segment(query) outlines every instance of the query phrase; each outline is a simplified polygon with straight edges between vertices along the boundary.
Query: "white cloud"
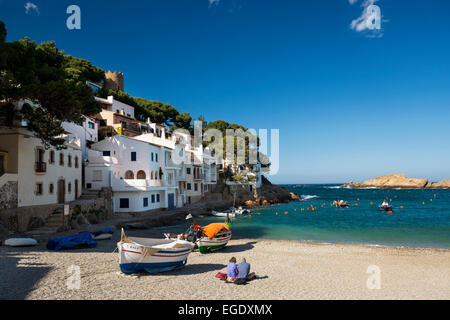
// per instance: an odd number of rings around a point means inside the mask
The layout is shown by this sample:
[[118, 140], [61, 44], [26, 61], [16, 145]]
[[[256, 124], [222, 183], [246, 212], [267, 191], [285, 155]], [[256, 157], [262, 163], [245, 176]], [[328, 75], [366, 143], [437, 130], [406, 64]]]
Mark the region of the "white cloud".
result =
[[39, 9], [37, 5], [31, 2], [27, 2], [25, 6], [24, 6], [26, 10], [26, 14], [31, 14], [32, 11], [35, 11], [38, 15], [40, 14]]

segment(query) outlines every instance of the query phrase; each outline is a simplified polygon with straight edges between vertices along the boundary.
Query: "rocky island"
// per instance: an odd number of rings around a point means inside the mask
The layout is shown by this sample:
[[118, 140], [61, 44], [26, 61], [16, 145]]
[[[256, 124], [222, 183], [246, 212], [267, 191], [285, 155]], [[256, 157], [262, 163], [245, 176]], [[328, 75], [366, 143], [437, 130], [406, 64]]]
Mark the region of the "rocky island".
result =
[[408, 178], [402, 174], [391, 174], [389, 175], [385, 175], [372, 179], [366, 181], [361, 183], [352, 181], [348, 183], [341, 186], [341, 188], [406, 188], [442, 188], [446, 189], [450, 188], [450, 179], [443, 180], [439, 182], [432, 182], [427, 179], [420, 179]]

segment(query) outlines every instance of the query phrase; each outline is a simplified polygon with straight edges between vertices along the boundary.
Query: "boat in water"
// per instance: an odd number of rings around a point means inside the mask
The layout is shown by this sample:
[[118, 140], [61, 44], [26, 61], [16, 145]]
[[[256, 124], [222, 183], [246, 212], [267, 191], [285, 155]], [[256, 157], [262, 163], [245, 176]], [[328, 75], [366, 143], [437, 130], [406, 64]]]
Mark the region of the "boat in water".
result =
[[197, 246], [201, 254], [221, 249], [226, 246], [232, 235], [231, 229], [229, 225], [225, 223], [213, 223], [201, 228], [202, 234], [196, 241]]
[[393, 210], [393, 206], [391, 205], [386, 201], [384, 201], [379, 207], [380, 210], [383, 211], [391, 211]]
[[125, 274], [131, 274], [145, 271], [149, 273], [155, 273], [169, 271], [184, 266], [187, 262], [188, 257], [194, 248], [195, 244], [186, 240], [172, 239], [156, 239], [132, 237], [126, 236], [122, 228], [121, 240], [117, 244], [119, 252], [119, 264], [121, 271]]
[[250, 213], [250, 211], [241, 206], [237, 208], [231, 207], [229, 211], [222, 212], [213, 210], [211, 213], [213, 216], [222, 217], [227, 217], [234, 218], [238, 215], [241, 215]]
[[241, 207], [239, 207], [235, 210], [234, 211], [235, 214], [240, 214], [238, 215], [246, 214], [250, 213], [250, 210], [244, 208], [240, 206]]
[[335, 207], [342, 208], [349, 208], [349, 206], [348, 201], [341, 200], [337, 201], [337, 200], [333, 202], [333, 204]]
[[213, 210], [211, 213], [213, 216], [220, 217], [226, 217], [235, 218], [236, 214], [231, 212], [221, 212]]

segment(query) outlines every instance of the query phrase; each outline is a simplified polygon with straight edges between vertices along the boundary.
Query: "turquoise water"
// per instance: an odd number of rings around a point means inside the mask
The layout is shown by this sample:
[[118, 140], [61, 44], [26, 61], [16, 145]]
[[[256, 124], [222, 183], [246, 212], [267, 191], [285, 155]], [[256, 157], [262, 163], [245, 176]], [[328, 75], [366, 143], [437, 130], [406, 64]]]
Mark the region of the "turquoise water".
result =
[[[233, 220], [232, 229], [234, 238], [254, 238], [296, 240], [332, 243], [352, 243], [376, 245], [450, 249], [450, 190], [428, 189], [423, 190], [411, 189], [340, 189], [330, 185], [285, 185], [292, 191], [298, 194], [306, 196], [308, 200], [262, 208], [252, 211], [251, 216], [241, 216]], [[378, 206], [386, 197], [394, 207], [392, 214], [378, 211]], [[349, 209], [330, 207], [332, 201], [341, 199], [348, 201], [350, 205]], [[223, 221], [223, 218], [210, 217], [198, 220], [203, 225], [209, 222]], [[312, 206], [316, 208], [314, 211], [305, 209]]]

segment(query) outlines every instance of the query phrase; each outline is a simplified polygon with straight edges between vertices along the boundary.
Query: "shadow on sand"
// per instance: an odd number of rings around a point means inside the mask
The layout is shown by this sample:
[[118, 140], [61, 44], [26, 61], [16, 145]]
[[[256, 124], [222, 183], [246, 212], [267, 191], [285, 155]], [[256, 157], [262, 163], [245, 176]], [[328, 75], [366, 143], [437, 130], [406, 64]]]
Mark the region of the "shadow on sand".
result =
[[27, 262], [20, 261], [25, 255], [19, 251], [13, 252], [9, 252], [0, 248], [0, 255], [1, 262], [0, 271], [1, 276], [0, 287], [0, 300], [24, 300], [32, 290], [36, 283], [37, 283], [49, 273], [52, 268], [51, 266], [39, 263]]
[[205, 263], [207, 264], [188, 264], [182, 267], [173, 270], [152, 274], [145, 272], [138, 273], [134, 274], [140, 277], [145, 277], [149, 276], [150, 277], [155, 275], [178, 276], [187, 275], [191, 275], [210, 272], [213, 271], [219, 271], [227, 266], [226, 265], [220, 264], [211, 264]]
[[254, 244], [258, 243], [255, 241], [251, 241], [253, 242], [248, 242], [244, 244], [228, 245], [221, 250], [221, 252], [226, 253], [238, 253], [250, 250], [254, 248]]

